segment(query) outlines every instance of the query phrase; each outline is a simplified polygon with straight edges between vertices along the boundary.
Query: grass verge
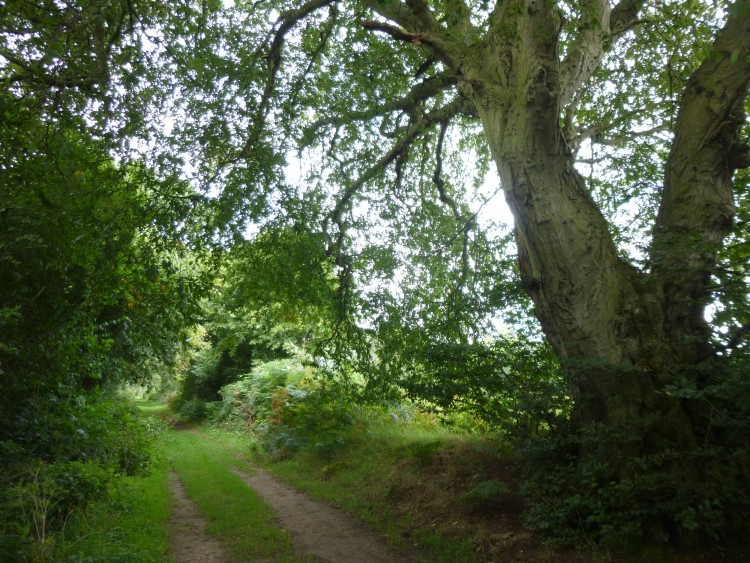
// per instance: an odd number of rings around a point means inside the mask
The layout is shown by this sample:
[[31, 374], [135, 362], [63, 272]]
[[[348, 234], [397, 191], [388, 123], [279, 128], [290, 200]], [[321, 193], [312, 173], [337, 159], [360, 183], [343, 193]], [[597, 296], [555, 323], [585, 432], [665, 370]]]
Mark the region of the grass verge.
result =
[[170, 514], [170, 497], [167, 485], [167, 464], [159, 463], [147, 477], [124, 477], [112, 499], [89, 506], [85, 512], [73, 515], [68, 524], [55, 560], [70, 562], [108, 561], [114, 563], [131, 563], [168, 561], [169, 539], [166, 529], [166, 522]]
[[481, 550], [475, 537], [485, 531], [476, 527], [477, 521], [458, 498], [471, 489], [471, 482], [482, 478], [482, 464], [492, 445], [476, 437], [435, 429], [400, 428], [396, 426], [374, 424], [367, 427], [352, 428], [352, 432], [341, 439], [341, 449], [321, 456], [315, 447], [302, 449], [294, 456], [279, 460], [265, 459], [262, 463], [269, 470], [297, 488], [345, 508], [370, 525], [386, 532], [390, 544], [397, 550], [419, 550], [422, 561], [453, 563], [481, 561], [492, 561]]
[[[260, 443], [256, 441], [254, 457], [269, 470], [293, 486], [342, 507], [373, 527], [385, 532], [392, 547], [398, 551], [419, 552], [423, 561], [453, 563], [481, 561], [529, 561], [524, 552], [532, 538], [520, 523], [520, 502], [506, 487], [513, 479], [508, 446], [490, 437], [451, 430], [429, 421], [404, 423], [393, 422], [390, 416], [364, 408], [354, 413], [352, 425], [332, 434], [308, 435], [295, 452], [275, 450], [276, 456], [263, 455]], [[244, 447], [244, 453], [251, 451], [255, 438], [245, 432], [238, 438], [236, 433], [205, 429], [212, 432], [212, 440], [231, 442], [235, 448]], [[541, 555], [540, 561], [557, 561], [556, 557], [544, 548], [534, 555]]]

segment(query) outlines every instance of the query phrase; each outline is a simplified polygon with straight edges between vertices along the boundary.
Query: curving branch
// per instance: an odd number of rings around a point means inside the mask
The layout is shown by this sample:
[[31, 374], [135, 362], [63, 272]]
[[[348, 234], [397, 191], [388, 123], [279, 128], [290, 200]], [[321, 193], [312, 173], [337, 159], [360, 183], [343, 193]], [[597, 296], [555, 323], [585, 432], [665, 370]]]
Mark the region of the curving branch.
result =
[[425, 0], [394, 0], [387, 2], [376, 0], [368, 0], [364, 3], [376, 13], [387, 20], [392, 21], [404, 29], [414, 32], [430, 32], [437, 31], [440, 27]]
[[442, 156], [445, 137], [449, 123], [447, 120], [440, 123], [440, 131], [438, 136], [438, 140], [435, 152], [435, 170], [433, 174], [433, 182], [438, 190], [439, 200], [450, 208], [455, 218], [460, 221], [462, 217], [459, 207], [456, 201], [449, 195], [445, 189], [445, 184], [443, 178], [443, 160]]
[[710, 294], [710, 276], [716, 265], [717, 253], [732, 227], [734, 212], [732, 177], [736, 169], [750, 165], [750, 149], [740, 133], [746, 121], [745, 105], [750, 87], [750, 0], [737, 0], [730, 8], [728, 21], [718, 35], [710, 53], [690, 78], [682, 98], [675, 128], [675, 137], [665, 170], [665, 186], [655, 226], [650, 256], [653, 277], [662, 288], [665, 298], [665, 320], [669, 333], [678, 340], [705, 334], [707, 329], [703, 311]]
[[362, 121], [384, 116], [396, 112], [403, 112], [414, 116], [418, 108], [423, 107], [427, 101], [448, 90], [457, 83], [457, 79], [453, 74], [445, 73], [428, 78], [413, 86], [409, 92], [402, 98], [383, 104], [371, 110], [346, 112], [318, 120], [307, 128], [304, 138], [309, 138], [323, 128], [329, 126], [339, 126], [352, 121]]
[[443, 161], [442, 157], [446, 133], [450, 122], [446, 120], [440, 123], [440, 130], [435, 151], [435, 169], [432, 180], [438, 191], [439, 200], [450, 208], [456, 222], [463, 225], [459, 232], [454, 235], [446, 246], [452, 243], [460, 234], [462, 238], [461, 261], [461, 271], [457, 286], [451, 294], [455, 300], [454, 306], [458, 308], [460, 301], [457, 297], [463, 292], [471, 270], [469, 249], [470, 241], [470, 231], [476, 224], [474, 220], [476, 214], [471, 214], [468, 219], [461, 211], [460, 206], [445, 188], [445, 183], [442, 176], [443, 168]]
[[297, 100], [297, 97], [303, 85], [312, 71], [314, 65], [320, 59], [332, 36], [338, 21], [339, 14], [338, 5], [334, 3], [331, 7], [328, 22], [322, 32], [320, 41], [309, 57], [307, 66], [303, 72], [299, 74], [292, 87], [292, 106], [294, 106]]
[[455, 35], [446, 30], [435, 18], [427, 3], [423, 0], [395, 0], [388, 2], [384, 2], [376, 0], [366, 0], [365, 4], [375, 13], [386, 21], [376, 20], [366, 20], [360, 23], [366, 29], [385, 33], [397, 40], [410, 42], [415, 45], [425, 45], [439, 58], [447, 63], [451, 67], [456, 68], [460, 57], [460, 52], [453, 40]]
[[280, 15], [267, 52], [263, 56], [268, 65], [268, 77], [256, 112], [253, 129], [241, 152], [242, 157], [250, 152], [262, 129], [269, 110], [271, 99], [275, 90], [277, 74], [281, 66], [282, 52], [286, 39], [287, 34], [299, 23], [316, 11], [338, 2], [338, 0], [310, 0], [299, 8], [285, 11]]
[[561, 107], [565, 107], [573, 100], [576, 93], [598, 67], [607, 50], [615, 40], [637, 23], [639, 12], [646, 0], [622, 0], [611, 10], [608, 0], [588, 0], [582, 7], [578, 25], [579, 31], [575, 40], [561, 64], [560, 73], [561, 92], [560, 97]]
[[[438, 123], [444, 123], [460, 113], [462, 104], [459, 98], [444, 106], [429, 113], [410, 125], [402, 137], [377, 161], [346, 187], [333, 208], [323, 222], [323, 233], [329, 241], [327, 256], [340, 253], [340, 246], [343, 242], [342, 235], [344, 228], [342, 217], [350, 205], [353, 198], [363, 187], [368, 182], [384, 172], [390, 165], [394, 163], [407, 151], [414, 141], [429, 128]], [[337, 241], [332, 245], [329, 230], [331, 224], [337, 225], [339, 231]]]

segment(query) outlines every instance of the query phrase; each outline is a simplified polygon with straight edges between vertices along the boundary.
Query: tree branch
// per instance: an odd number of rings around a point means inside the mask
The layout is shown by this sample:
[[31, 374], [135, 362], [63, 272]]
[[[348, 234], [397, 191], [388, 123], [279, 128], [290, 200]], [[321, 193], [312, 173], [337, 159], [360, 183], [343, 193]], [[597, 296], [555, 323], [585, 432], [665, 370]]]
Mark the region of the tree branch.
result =
[[78, 88], [94, 94], [94, 87], [100, 84], [102, 77], [94, 75], [73, 75], [67, 76], [63, 73], [57, 74], [48, 74], [46, 70], [42, 68], [36, 68], [5, 48], [0, 47], [0, 57], [4, 58], [24, 71], [23, 73], [14, 73], [9, 76], [10, 83], [36, 83], [44, 86], [56, 88], [61, 90], [71, 88]]
[[367, 0], [366, 5], [383, 18], [393, 23], [370, 20], [362, 21], [361, 25], [366, 29], [386, 33], [395, 39], [403, 41], [408, 41], [416, 45], [424, 45], [430, 48], [436, 56], [448, 63], [450, 67], [455, 67], [457, 60], [457, 52], [445, 30], [437, 21], [424, 0], [395, 0], [388, 2], [380, 2], [376, 0]]
[[472, 36], [476, 30], [470, 20], [471, 11], [464, 0], [445, 0], [445, 12], [446, 16], [445, 20], [447, 28], [457, 37], [463, 36], [468, 38]]
[[440, 131], [438, 137], [438, 141], [435, 152], [436, 167], [433, 176], [433, 182], [437, 188], [440, 201], [449, 206], [455, 218], [460, 221], [462, 218], [460, 210], [457, 203], [445, 190], [445, 184], [442, 177], [442, 155], [445, 137], [449, 122], [446, 120], [440, 124]]
[[366, 5], [376, 13], [384, 18], [393, 22], [404, 29], [414, 32], [428, 32], [437, 30], [439, 26], [424, 0], [406, 0], [406, 2], [399, 0], [393, 0], [388, 2], [384, 2], [376, 0], [367, 0]]
[[298, 76], [292, 88], [293, 93], [292, 97], [292, 107], [296, 104], [298, 94], [304, 83], [311, 72], [314, 65], [321, 56], [326, 48], [338, 21], [338, 17], [339, 13], [337, 4], [334, 3], [331, 7], [327, 24], [321, 35], [321, 39], [319, 43], [310, 55], [306, 69]]
[[413, 114], [417, 108], [424, 105], [426, 101], [449, 89], [457, 83], [457, 78], [450, 74], [444, 73], [429, 78], [417, 84], [402, 98], [379, 106], [373, 110], [361, 111], [352, 111], [318, 120], [307, 129], [305, 137], [316, 133], [322, 128], [328, 126], [336, 126], [353, 121], [361, 121], [399, 111]]
[[[664, 124], [642, 131], [624, 131], [622, 130], [612, 133], [617, 128], [626, 124], [632, 117], [640, 115], [644, 113], [645, 109], [639, 108], [621, 114], [618, 118], [610, 121], [606, 117], [602, 118], [595, 124], [582, 130], [572, 133], [573, 137], [568, 139], [569, 145], [574, 154], [578, 151], [582, 143], [589, 139], [594, 139], [597, 143], [605, 145], [614, 145], [621, 140], [631, 140], [641, 136], [649, 135], [657, 132], [669, 130], [668, 126]], [[670, 102], [666, 101], [659, 104], [655, 104], [654, 107], [664, 106], [668, 106]]]
[[299, 8], [286, 11], [281, 14], [277, 22], [278, 27], [273, 35], [268, 51], [263, 57], [268, 63], [269, 70], [268, 75], [262, 96], [256, 112], [254, 127], [241, 153], [248, 154], [259, 135], [267, 116], [271, 98], [275, 89], [276, 77], [281, 64], [283, 46], [286, 40], [286, 36], [294, 26], [316, 11], [337, 2], [339, 0], [310, 0]]
[[709, 293], [710, 277], [716, 266], [717, 252], [732, 226], [734, 211], [732, 175], [741, 164], [734, 156], [748, 146], [740, 141], [740, 131], [746, 120], [745, 104], [750, 86], [750, 0], [737, 0], [729, 9], [729, 19], [715, 40], [712, 51], [690, 78], [682, 98], [675, 128], [675, 137], [665, 170], [665, 186], [655, 226], [650, 256], [653, 275], [664, 290], [667, 327], [677, 338], [706, 333], [707, 329], [703, 312]]
[[581, 8], [577, 35], [565, 59], [561, 64], [560, 76], [561, 90], [561, 108], [569, 104], [581, 86], [588, 80], [599, 65], [606, 51], [615, 39], [632, 27], [637, 21], [637, 16], [645, 0], [621, 0], [614, 9], [610, 10], [608, 0], [588, 0]]
[[[396, 161], [426, 129], [437, 123], [447, 122], [451, 118], [460, 112], [461, 106], [460, 100], [456, 99], [445, 106], [431, 112], [410, 125], [403, 136], [373, 165], [366, 170], [354, 181], [347, 186], [333, 208], [324, 221], [323, 226], [323, 232], [330, 241], [328, 230], [331, 223], [341, 226], [341, 218], [344, 212], [348, 209], [352, 199], [366, 183], [385, 171], [387, 167]], [[328, 249], [327, 255], [329, 256], [336, 252], [336, 245]]]
[[426, 1], [424, 0], [406, 0], [406, 4], [417, 19], [426, 29], [435, 29], [439, 26]]
[[620, 36], [626, 32], [639, 22], [638, 18], [640, 10], [644, 4], [644, 0], [621, 0], [612, 11], [610, 18], [610, 33], [613, 40]]

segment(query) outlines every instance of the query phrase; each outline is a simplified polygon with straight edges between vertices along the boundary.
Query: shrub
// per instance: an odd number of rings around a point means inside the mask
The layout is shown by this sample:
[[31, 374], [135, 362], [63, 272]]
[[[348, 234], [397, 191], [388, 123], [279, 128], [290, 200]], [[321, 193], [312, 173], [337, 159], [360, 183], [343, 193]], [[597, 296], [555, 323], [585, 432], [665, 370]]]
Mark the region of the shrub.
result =
[[61, 530], [72, 511], [84, 508], [94, 501], [108, 497], [120, 481], [119, 476], [142, 474], [149, 468], [152, 439], [159, 429], [138, 417], [135, 407], [117, 396], [91, 395], [76, 402], [60, 405], [59, 411], [52, 403], [34, 413], [33, 424], [15, 426], [13, 439], [0, 441], [0, 561], [44, 560], [54, 542], [55, 534]]
[[284, 457], [304, 447], [309, 447], [324, 459], [329, 459], [345, 446], [344, 431], [355, 422], [347, 406], [349, 400], [335, 387], [323, 387], [306, 379], [310, 371], [294, 360], [277, 360], [261, 364], [238, 381], [225, 387], [222, 391], [224, 399], [223, 418], [231, 423], [241, 423], [250, 426], [260, 438], [267, 452], [274, 457]]
[[280, 397], [281, 390], [289, 384], [299, 383], [309, 372], [296, 360], [276, 360], [257, 365], [250, 373], [243, 376], [237, 381], [222, 388], [221, 393], [224, 405], [220, 417], [225, 420], [241, 420], [246, 423], [267, 422], [271, 419], [274, 408], [278, 411], [283, 401]]
[[[618, 548], [670, 543], [691, 544], [702, 540], [715, 541], [735, 536], [746, 537], [750, 515], [750, 448], [750, 397], [745, 378], [746, 366], [706, 365], [697, 373], [686, 373], [680, 384], [672, 386], [664, 391], [684, 399], [684, 407], [691, 413], [695, 432], [704, 439], [691, 450], [665, 441], [654, 445], [646, 452], [637, 447], [659, 421], [644, 418], [632, 420], [628, 427], [616, 429], [598, 424], [591, 424], [575, 432], [552, 434], [528, 443], [526, 449], [526, 479], [523, 489], [528, 505], [526, 521], [555, 543], [571, 545], [583, 543]], [[640, 452], [628, 458], [607, 453], [629, 451]]]
[[571, 403], [559, 363], [549, 346], [518, 335], [499, 339], [491, 343], [481, 342], [465, 343], [431, 342], [410, 352], [408, 360], [414, 365], [411, 369], [397, 368], [399, 375], [398, 385], [404, 389], [412, 400], [425, 401], [451, 414], [450, 418], [457, 422], [463, 422], [456, 415], [462, 412], [484, 422], [487, 427], [513, 437], [526, 437], [558, 427], [565, 414], [570, 412]]
[[183, 403], [179, 408], [178, 415], [182, 420], [190, 422], [199, 422], [205, 419], [207, 415], [206, 403], [200, 399], [194, 398]]

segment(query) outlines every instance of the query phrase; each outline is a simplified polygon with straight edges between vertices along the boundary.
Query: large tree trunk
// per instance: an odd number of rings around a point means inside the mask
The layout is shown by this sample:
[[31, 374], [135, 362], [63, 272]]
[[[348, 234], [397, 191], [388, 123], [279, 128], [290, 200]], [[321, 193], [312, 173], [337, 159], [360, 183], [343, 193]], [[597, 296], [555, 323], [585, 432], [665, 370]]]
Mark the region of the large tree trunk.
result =
[[[460, 94], [476, 108], [514, 218], [521, 280], [532, 300], [544, 333], [567, 369], [574, 403], [572, 443], [579, 443], [581, 475], [570, 477], [574, 483], [590, 486], [592, 466], [608, 468], [598, 484], [638, 502], [649, 502], [654, 482], [662, 483], [657, 501], [666, 504], [652, 514], [665, 514], [678, 491], [687, 496], [701, 490], [704, 477], [718, 474], [721, 460], [707, 461], [700, 447], [711, 429], [710, 415], [668, 387], [690, 376], [696, 397], [705, 383], [697, 366], [712, 354], [710, 332], [703, 315], [710, 298], [710, 278], [716, 267], [717, 252], [733, 221], [732, 176], [737, 167], [750, 165], [747, 147], [737, 141], [750, 81], [750, 0], [736, 0], [710, 54], [692, 76], [682, 100], [664, 180], [662, 201], [654, 227], [649, 267], [641, 271], [621, 260], [606, 222], [577, 170], [561, 124], [561, 114], [574, 112], [575, 94], [592, 75], [611, 41], [637, 22], [642, 0], [620, 0], [613, 9], [608, 0], [580, 1], [577, 32], [568, 38], [565, 58], [560, 61], [561, 14], [550, 0], [506, 0], [496, 2], [486, 31], [473, 27], [464, 1], [452, 0], [445, 5], [460, 8], [450, 18], [436, 19], [431, 3], [421, 0], [370, 1], [368, 5], [401, 27], [370, 25], [402, 40], [429, 47], [450, 71], [445, 75], [457, 82]], [[647, 492], [632, 476], [645, 466], [652, 478]], [[678, 515], [668, 514], [664, 523], [644, 518], [642, 526], [671, 526]], [[742, 491], [744, 477], [738, 476], [732, 486]], [[699, 506], [687, 498], [681, 500], [692, 510]]]
[[683, 99], [665, 179], [662, 204], [654, 230], [650, 271], [639, 271], [621, 260], [604, 219], [574, 165], [574, 155], [567, 145], [561, 124], [562, 105], [575, 100], [575, 92], [591, 77], [612, 40], [636, 23], [643, 0], [622, 0], [612, 9], [608, 0], [588, 0], [582, 4], [578, 32], [568, 45], [565, 60], [560, 60], [561, 15], [554, 1], [535, 0], [495, 2], [484, 39], [470, 43], [465, 33], [473, 27], [463, 2], [450, 3], [459, 10], [443, 24], [424, 0], [385, 3], [372, 1], [367, 3], [386, 18], [399, 23], [400, 29], [369, 22], [396, 38], [427, 46], [450, 69], [462, 96], [475, 105], [514, 217], [522, 282], [536, 306], [536, 314], [547, 337], [560, 358], [571, 367], [571, 389], [576, 405], [575, 424], [594, 422], [623, 427], [646, 413], [659, 421], [656, 432], [688, 448], [695, 443], [691, 422], [680, 401], [662, 392], [682, 371], [710, 355], [709, 332], [702, 316], [709, 298], [709, 283], [719, 245], [731, 227], [733, 213], [731, 175], [746, 157], [737, 142], [750, 78], [750, 0], [737, 0], [711, 54], [693, 75]]
[[[708, 287], [719, 245], [731, 227], [733, 213], [731, 175], [740, 162], [736, 135], [744, 118], [743, 108], [750, 75], [750, 14], [737, 10], [717, 39], [714, 52], [695, 73], [684, 97], [665, 180], [664, 197], [655, 229], [651, 272], [640, 272], [620, 259], [605, 221], [577, 171], [560, 127], [561, 97], [566, 90], [559, 73], [556, 15], [549, 2], [528, 2], [529, 8], [516, 19], [518, 34], [511, 43], [501, 34], [460, 71], [468, 78], [463, 88], [477, 108], [514, 217], [522, 282], [536, 305], [536, 314], [547, 337], [561, 359], [572, 366], [571, 388], [576, 404], [576, 423], [600, 422], [622, 427], [643, 414], [656, 415], [660, 435], [689, 448], [695, 442], [691, 422], [680, 401], [663, 394], [665, 384], [673, 383], [684, 368], [709, 355], [708, 329], [703, 314], [709, 295]], [[509, 64], [490, 66], [485, 61], [505, 61]]]

